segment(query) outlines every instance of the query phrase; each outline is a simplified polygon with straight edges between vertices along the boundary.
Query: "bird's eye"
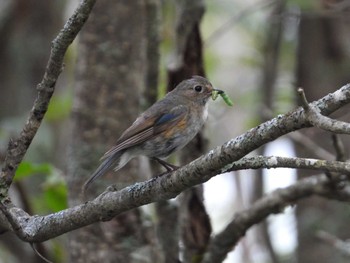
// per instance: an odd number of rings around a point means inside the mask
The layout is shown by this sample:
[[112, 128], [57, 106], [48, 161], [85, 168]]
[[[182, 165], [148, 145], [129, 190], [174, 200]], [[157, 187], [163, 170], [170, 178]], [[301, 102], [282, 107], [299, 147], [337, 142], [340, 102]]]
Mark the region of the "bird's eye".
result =
[[196, 92], [201, 92], [203, 90], [202, 86], [198, 85], [199, 86], [195, 86], [194, 89]]

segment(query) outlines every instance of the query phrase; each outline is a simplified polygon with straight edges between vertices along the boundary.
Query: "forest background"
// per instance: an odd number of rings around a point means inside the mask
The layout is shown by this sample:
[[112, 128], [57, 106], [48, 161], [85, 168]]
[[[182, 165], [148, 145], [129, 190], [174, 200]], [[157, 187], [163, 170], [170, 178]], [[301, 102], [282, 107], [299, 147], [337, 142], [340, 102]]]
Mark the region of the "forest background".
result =
[[[302, 104], [307, 109], [297, 88], [302, 87], [308, 101], [318, 100], [337, 90], [350, 81], [350, 39], [349, 16], [350, 1], [313, 0], [229, 1], [162, 1], [158, 0], [120, 1], [99, 0], [92, 9], [94, 1], [83, 1], [80, 7], [89, 18], [81, 30], [73, 23], [67, 23], [65, 29], [74, 28], [78, 35], [65, 54], [63, 66], [56, 64], [62, 71], [57, 80], [48, 78], [50, 92], [54, 92], [40, 127], [17, 170], [10, 191], [11, 202], [31, 215], [49, 215], [83, 203], [80, 194], [80, 187], [98, 165], [100, 156], [111, 146], [137, 115], [182, 80], [193, 75], [205, 75], [215, 87], [223, 90], [235, 101], [232, 109], [221, 100], [211, 101], [209, 119], [203, 131], [188, 147], [171, 159], [174, 163], [185, 164], [274, 117], [284, 118]], [[332, 173], [335, 169], [329, 165], [322, 168], [312, 166], [316, 171], [291, 169], [247, 170], [230, 168], [203, 184], [197, 182], [180, 189], [181, 195], [169, 201], [177, 192], [166, 195], [155, 203], [114, 216], [101, 216], [102, 223], [83, 223], [88, 226], [37, 242], [33, 239], [38, 252], [56, 262], [211, 262], [347, 262], [350, 253], [345, 245], [350, 233], [348, 226], [349, 198], [347, 181]], [[45, 1], [5, 0], [0, 3], [0, 155], [3, 179], [7, 174], [10, 140], [18, 137], [38, 94], [46, 92], [41, 85], [50, 55], [63, 42], [53, 41], [78, 6], [78, 1]], [[349, 132], [308, 128], [289, 133], [265, 145], [257, 145], [249, 156], [275, 156], [313, 158], [346, 163], [349, 140], [347, 135], [334, 135]], [[144, 181], [161, 172], [158, 167], [141, 157], [119, 172], [109, 175], [97, 182], [89, 196], [90, 200], [102, 193], [107, 186], [114, 184], [118, 190], [135, 183]], [[0, 242], [0, 262], [42, 262], [27, 243], [2, 223]], [[317, 185], [300, 195], [296, 194], [305, 177], [318, 176], [329, 192]], [[348, 108], [344, 107], [333, 116], [348, 122]], [[265, 212], [258, 209], [269, 198]], [[236, 228], [230, 238], [222, 234]], [[271, 204], [276, 196], [284, 200]], [[8, 207], [0, 209], [7, 216]], [[61, 34], [70, 36], [68, 29]], [[1, 195], [3, 205], [7, 196]], [[268, 160], [262, 160], [269, 169]]]

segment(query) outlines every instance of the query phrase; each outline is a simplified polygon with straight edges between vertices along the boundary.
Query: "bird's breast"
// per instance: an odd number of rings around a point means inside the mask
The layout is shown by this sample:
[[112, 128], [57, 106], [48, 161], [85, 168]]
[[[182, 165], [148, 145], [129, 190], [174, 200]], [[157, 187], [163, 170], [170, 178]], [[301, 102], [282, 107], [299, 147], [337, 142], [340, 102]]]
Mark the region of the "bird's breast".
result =
[[208, 116], [208, 103], [206, 103], [206, 105], [204, 107], [203, 113], [202, 117], [204, 122], [207, 120]]

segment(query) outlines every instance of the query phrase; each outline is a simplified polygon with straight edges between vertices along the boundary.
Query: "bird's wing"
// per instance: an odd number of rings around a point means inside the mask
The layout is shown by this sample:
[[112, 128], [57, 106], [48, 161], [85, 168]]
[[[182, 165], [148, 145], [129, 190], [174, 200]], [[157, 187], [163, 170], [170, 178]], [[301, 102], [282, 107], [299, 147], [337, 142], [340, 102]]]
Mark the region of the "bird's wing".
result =
[[139, 117], [122, 135], [117, 142], [117, 144], [107, 151], [101, 159], [105, 159], [113, 155], [117, 152], [124, 149], [134, 146], [143, 142], [172, 127], [180, 123], [185, 117], [188, 111], [186, 106], [180, 105], [173, 108], [169, 111], [158, 115], [154, 117], [150, 117], [144, 114]]

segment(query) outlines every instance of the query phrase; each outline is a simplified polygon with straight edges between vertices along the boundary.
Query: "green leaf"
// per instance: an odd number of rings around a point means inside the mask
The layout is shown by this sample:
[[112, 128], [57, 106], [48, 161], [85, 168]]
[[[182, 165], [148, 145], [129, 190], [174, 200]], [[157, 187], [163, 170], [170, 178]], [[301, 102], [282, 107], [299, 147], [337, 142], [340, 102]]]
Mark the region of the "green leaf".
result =
[[22, 180], [22, 179], [30, 176], [36, 174], [48, 174], [52, 173], [53, 169], [53, 167], [52, 165], [48, 163], [45, 163], [37, 164], [26, 161], [22, 161], [24, 162], [21, 162], [16, 171], [16, 174], [14, 180], [17, 181]]
[[45, 188], [44, 195], [45, 202], [47, 207], [54, 212], [57, 212], [67, 208], [67, 189], [66, 185], [62, 182], [54, 185], [51, 185]]
[[54, 172], [49, 175], [44, 183], [43, 186], [44, 193], [43, 194], [43, 201], [45, 202], [45, 206], [49, 209], [54, 212], [60, 211], [66, 208], [67, 208], [67, 187], [63, 176], [61, 172], [57, 169], [55, 169]]

